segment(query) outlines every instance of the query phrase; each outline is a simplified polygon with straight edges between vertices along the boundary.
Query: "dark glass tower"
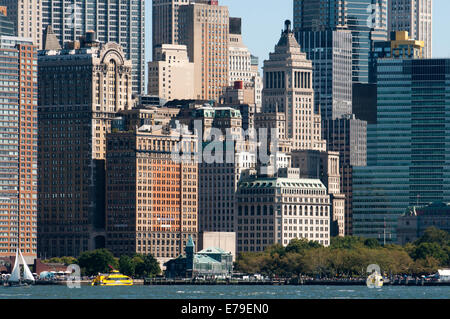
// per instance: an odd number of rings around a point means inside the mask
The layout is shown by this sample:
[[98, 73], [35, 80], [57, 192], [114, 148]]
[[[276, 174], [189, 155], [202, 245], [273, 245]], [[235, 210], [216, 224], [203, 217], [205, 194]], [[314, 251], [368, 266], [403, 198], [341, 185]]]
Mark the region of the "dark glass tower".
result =
[[373, 41], [386, 40], [387, 32], [387, 0], [294, 0], [294, 30], [299, 31], [347, 30], [351, 31], [353, 40], [352, 43], [352, 75], [353, 83], [368, 83], [369, 79], [369, 55]]
[[377, 109], [377, 124], [369, 125], [368, 136], [368, 167], [354, 167], [353, 180], [353, 233], [357, 236], [377, 238], [381, 241], [396, 242], [396, 232], [397, 218], [411, 206], [422, 206], [434, 202], [450, 202], [450, 133], [448, 124], [450, 120], [450, 98], [448, 92], [450, 80], [450, 59], [379, 59], [377, 67], [378, 96]]

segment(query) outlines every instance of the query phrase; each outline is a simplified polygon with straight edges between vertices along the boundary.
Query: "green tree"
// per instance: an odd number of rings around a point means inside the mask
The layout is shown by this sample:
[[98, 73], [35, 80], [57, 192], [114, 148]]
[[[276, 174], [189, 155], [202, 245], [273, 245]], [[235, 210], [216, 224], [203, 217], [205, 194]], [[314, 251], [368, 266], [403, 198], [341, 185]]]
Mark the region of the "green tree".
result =
[[377, 239], [373, 238], [369, 238], [364, 241], [364, 246], [365, 246], [372, 249], [377, 248], [379, 248], [381, 246], [378, 241]]
[[120, 272], [126, 275], [131, 277], [135, 276], [135, 268], [136, 266], [132, 258], [127, 255], [122, 255], [119, 260], [119, 268]]
[[435, 243], [441, 246], [442, 247], [450, 244], [450, 235], [447, 231], [441, 230], [435, 227], [430, 227], [425, 230], [424, 235], [415, 242], [416, 245], [420, 245], [422, 243]]
[[448, 258], [448, 254], [446, 252], [438, 243], [434, 242], [430, 243], [428, 242], [424, 242], [419, 244], [413, 252], [411, 257], [416, 260], [419, 259], [425, 259], [428, 257], [432, 257], [439, 261], [439, 263], [443, 265], [447, 262]]
[[78, 263], [82, 271], [82, 273], [89, 276], [98, 274], [99, 273], [105, 273], [110, 272], [111, 268], [117, 268], [118, 264], [117, 260], [109, 250], [105, 249], [98, 249], [96, 250], [83, 252], [78, 259]]
[[339, 237], [332, 237], [330, 241], [330, 248], [333, 249], [352, 249], [365, 246], [364, 245], [364, 239], [359, 237], [353, 236], [347, 236], [343, 237], [337, 236]]
[[148, 278], [153, 277], [160, 274], [161, 270], [158, 261], [150, 254], [146, 255], [134, 255], [136, 256], [132, 258], [135, 263], [135, 274], [137, 277], [144, 278]]
[[415, 275], [427, 275], [431, 274], [436, 273], [439, 268], [439, 261], [436, 259], [432, 257], [427, 257], [424, 259], [419, 259], [414, 262], [411, 266], [410, 269], [410, 273], [414, 274]]

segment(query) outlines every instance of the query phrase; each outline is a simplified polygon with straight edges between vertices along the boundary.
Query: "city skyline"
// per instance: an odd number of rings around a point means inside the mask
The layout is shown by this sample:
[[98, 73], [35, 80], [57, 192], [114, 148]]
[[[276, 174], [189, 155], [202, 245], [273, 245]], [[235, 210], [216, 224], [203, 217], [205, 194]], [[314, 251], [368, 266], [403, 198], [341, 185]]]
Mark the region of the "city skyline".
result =
[[[19, 264], [24, 264], [25, 279], [41, 286], [48, 264], [65, 264], [81, 276], [99, 275], [90, 284], [101, 285], [116, 275], [115, 285], [144, 277], [143, 284], [153, 284], [162, 270], [166, 278], [187, 279], [228, 280], [243, 274], [270, 280], [286, 279], [285, 284], [305, 284], [305, 275], [322, 284], [323, 279], [370, 285], [374, 277], [392, 286], [393, 276], [420, 275], [422, 287], [431, 273], [446, 268], [450, 284], [450, 122], [450, 48], [443, 35], [448, 24], [440, 12], [450, 12], [450, 4], [441, 0], [244, 0], [0, 0], [0, 285], [24, 285]], [[72, 280], [68, 269], [65, 280]]]
[[[273, 49], [273, 44], [278, 40], [282, 27], [282, 22], [287, 19], [293, 21], [293, 4], [292, 0], [280, 0], [276, 1], [263, 0], [248, 0], [244, 1], [232, 0], [220, 0], [220, 5], [229, 7], [230, 17], [238, 17], [242, 18], [242, 27], [243, 41], [252, 53], [259, 58], [259, 66], [262, 67], [264, 60], [268, 59], [270, 53]], [[450, 57], [450, 43], [440, 40], [445, 39], [446, 31], [450, 26], [450, 22], [447, 20], [446, 13], [450, 11], [450, 2], [447, 0], [433, 0], [433, 58], [441, 58]], [[152, 60], [151, 28], [152, 0], [147, 0], [145, 5], [146, 17], [145, 35], [146, 51], [146, 62]], [[264, 34], [263, 42], [259, 36], [258, 38], [258, 33]], [[256, 1], [258, 5], [254, 6]], [[257, 22], [264, 21], [264, 23]]]

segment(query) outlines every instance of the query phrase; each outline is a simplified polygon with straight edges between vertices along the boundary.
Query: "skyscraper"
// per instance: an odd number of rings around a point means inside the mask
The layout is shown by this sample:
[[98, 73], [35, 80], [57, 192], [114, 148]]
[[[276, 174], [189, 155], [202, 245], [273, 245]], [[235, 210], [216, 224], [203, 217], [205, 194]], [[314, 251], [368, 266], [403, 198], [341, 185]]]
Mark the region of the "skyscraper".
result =
[[229, 59], [228, 45], [229, 35], [229, 18], [228, 7], [218, 5], [218, 1], [208, 1], [208, 3], [192, 3], [188, 5], [181, 6], [179, 10], [178, 23], [178, 38], [179, 44], [187, 45], [189, 60], [195, 64], [195, 99], [218, 100], [223, 88], [228, 85]]
[[33, 39], [0, 35], [0, 111], [2, 115], [0, 121], [0, 181], [0, 256], [10, 256], [15, 254], [18, 246], [29, 263], [36, 257], [37, 249], [37, 98], [37, 49], [33, 44]]
[[[136, 253], [145, 254], [151, 253], [161, 264], [180, 255], [190, 236], [197, 242], [197, 200], [198, 165], [194, 158], [197, 150], [197, 137], [189, 133], [183, 134], [179, 131], [164, 127], [157, 129], [151, 125], [144, 125], [137, 128], [126, 127], [126, 131], [117, 131], [107, 135], [106, 184], [106, 223], [107, 237], [106, 246], [117, 256], [124, 254], [132, 255]], [[173, 159], [172, 154], [183, 148], [183, 158], [180, 162]]]
[[354, 83], [368, 83], [369, 79], [369, 54], [372, 47], [372, 42], [378, 40], [386, 40], [387, 32], [387, 8], [386, 0], [294, 0], [294, 30], [299, 31], [350, 30], [353, 38], [352, 47], [352, 75]]
[[425, 57], [424, 50], [424, 42], [413, 39], [410, 38], [407, 31], [394, 31], [390, 33], [390, 37], [388, 41], [378, 41], [374, 43], [374, 47], [370, 56], [370, 75], [369, 77], [370, 83], [376, 83], [376, 74], [377, 66], [376, 66], [378, 59], [387, 58], [411, 58], [413, 59]]
[[144, 1], [127, 0], [123, 1], [119, 0], [43, 0], [41, 5], [42, 7], [42, 30], [46, 30], [47, 26], [51, 25], [60, 42], [62, 48], [65, 43], [78, 40], [88, 31], [95, 31], [97, 36], [97, 40], [103, 43], [115, 42], [121, 45], [126, 58], [132, 61], [133, 69], [132, 73], [133, 81], [133, 93], [140, 94], [145, 92], [145, 41], [144, 37], [145, 19], [145, 6]]
[[251, 54], [249, 50], [243, 42], [241, 30], [241, 18], [230, 18], [230, 27], [228, 48], [229, 50], [229, 86], [233, 86], [235, 81], [251, 82], [256, 74], [252, 72], [251, 63]]
[[352, 36], [349, 31], [341, 30], [334, 31], [330, 30], [324, 31], [299, 31], [295, 33], [301, 49], [313, 63], [313, 83], [315, 107], [315, 112], [321, 112], [322, 120], [335, 119], [339, 118], [343, 115], [352, 114]]
[[152, 36], [153, 60], [155, 57], [155, 47], [165, 44], [178, 44], [179, 30], [179, 18], [178, 20], [180, 6], [187, 5], [191, 2], [207, 4], [217, 3], [217, 1], [205, 0], [198, 0], [194, 1], [190, 0], [152, 0]]
[[290, 27], [290, 21], [286, 21], [284, 30], [278, 43], [275, 47], [275, 51], [269, 55], [269, 60], [264, 61], [264, 82], [262, 109], [262, 113], [284, 113], [286, 123], [284, 135], [286, 139], [292, 140], [292, 149], [301, 150], [313, 150], [326, 151], [326, 142], [321, 139], [321, 118], [319, 113], [314, 110], [314, 93], [312, 80], [313, 70], [312, 62], [306, 58], [306, 54], [302, 52], [298, 44]]
[[353, 167], [358, 166], [366, 166], [366, 161], [367, 122], [358, 119], [353, 115], [345, 115], [338, 119], [332, 120], [326, 120], [322, 122], [323, 135], [327, 142], [327, 150], [339, 152], [340, 183], [342, 191], [345, 195], [345, 235], [351, 235], [353, 230], [352, 225], [352, 217], [353, 213], [352, 209], [353, 191]]
[[433, 0], [388, 0], [388, 31], [407, 31], [413, 40], [423, 41], [425, 46], [424, 51], [424, 58], [432, 58], [432, 4]]
[[88, 33], [82, 43], [73, 43], [73, 50], [59, 50], [41, 51], [39, 58], [39, 225], [39, 255], [44, 256], [77, 256], [83, 251], [105, 247], [105, 174], [106, 134], [111, 131], [111, 121], [119, 110], [132, 108], [132, 62], [126, 59], [121, 47], [115, 43], [100, 44], [94, 40], [95, 36]]
[[15, 36], [27, 38], [31, 38], [34, 45], [36, 45], [38, 49], [42, 49], [42, 6], [39, 0], [0, 0], [0, 6], [7, 6], [7, 15], [10, 20], [14, 22]]
[[376, 133], [368, 135], [368, 167], [354, 167], [353, 188], [353, 235], [376, 238], [383, 242], [395, 242], [397, 218], [411, 206], [426, 205], [433, 202], [450, 202], [450, 170], [449, 129], [447, 124], [450, 119], [450, 101], [447, 93], [450, 76], [450, 59], [380, 59], [377, 66], [378, 98], [377, 123], [373, 128]]

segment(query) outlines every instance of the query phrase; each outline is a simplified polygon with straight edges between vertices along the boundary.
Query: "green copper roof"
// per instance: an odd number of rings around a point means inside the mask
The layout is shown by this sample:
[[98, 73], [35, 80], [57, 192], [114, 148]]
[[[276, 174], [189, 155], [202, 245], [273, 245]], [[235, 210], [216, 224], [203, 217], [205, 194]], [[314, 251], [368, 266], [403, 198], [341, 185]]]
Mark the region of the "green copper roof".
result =
[[210, 107], [212, 108], [203, 108], [197, 109], [193, 111], [193, 116], [195, 117], [216, 118], [242, 118], [241, 113], [240, 111], [231, 107], [226, 107], [214, 108]]
[[195, 254], [194, 257], [194, 262], [197, 264], [221, 264], [221, 263], [214, 259], [208, 256], [199, 254]]
[[208, 248], [198, 252], [198, 254], [227, 254], [229, 253], [225, 251], [220, 248], [214, 247], [210, 248]]
[[191, 236], [190, 234], [189, 237], [186, 247], [194, 247], [195, 245]]
[[244, 181], [239, 184], [239, 188], [254, 188], [252, 189], [261, 188], [283, 188], [306, 189], [315, 189], [315, 190], [319, 189], [326, 190], [326, 188], [323, 184], [319, 179], [306, 179], [284, 178], [271, 178], [267, 179], [260, 179], [249, 181]]

